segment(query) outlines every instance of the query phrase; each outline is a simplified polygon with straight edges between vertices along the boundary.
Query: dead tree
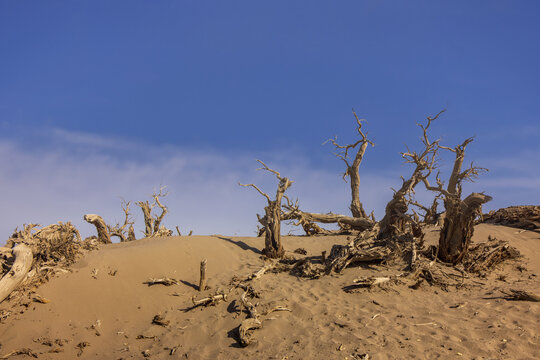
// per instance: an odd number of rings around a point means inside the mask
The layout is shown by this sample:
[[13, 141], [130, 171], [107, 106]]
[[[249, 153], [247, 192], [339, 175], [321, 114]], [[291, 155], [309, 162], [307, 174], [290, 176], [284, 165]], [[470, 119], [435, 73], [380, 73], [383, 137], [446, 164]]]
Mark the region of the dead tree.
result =
[[436, 120], [445, 110], [443, 110], [433, 117], [427, 117], [427, 125], [417, 124], [423, 131], [422, 141], [424, 148], [420, 153], [409, 150], [401, 154], [406, 163], [414, 164], [415, 168], [408, 179], [402, 178], [402, 186], [398, 191], [394, 190], [393, 198], [386, 204], [385, 215], [380, 224], [379, 239], [388, 238], [396, 236], [405, 231], [408, 207], [408, 201], [407, 196], [413, 192], [416, 185], [425, 179], [430, 176], [435, 166], [436, 154], [437, 153], [439, 140], [431, 141], [428, 136], [428, 130], [432, 122]]
[[374, 226], [375, 222], [367, 217], [352, 217], [339, 214], [328, 213], [326, 214], [305, 212], [299, 209], [298, 201], [292, 203], [286, 196], [287, 204], [283, 205], [282, 220], [296, 220], [298, 225], [302, 226], [307, 235], [324, 234], [330, 234], [336, 232], [323, 229], [315, 223], [324, 223], [328, 224], [332, 223], [336, 223], [340, 228], [339, 232], [347, 231], [351, 230], [362, 231], [370, 229]]
[[[160, 226], [162, 221], [164, 217], [168, 211], [167, 207], [161, 203], [160, 199], [166, 196], [168, 194], [163, 192], [165, 188], [162, 186], [157, 194], [155, 192], [151, 195], [155, 202], [143, 201], [145, 202], [140, 201], [136, 203], [141, 209], [143, 213], [145, 225], [145, 230], [144, 234], [147, 237], [157, 236], [158, 232], [164, 233], [166, 229], [160, 230]], [[161, 214], [157, 215], [153, 215], [152, 211], [155, 206], [158, 206], [161, 210]]]
[[257, 160], [263, 167], [257, 170], [265, 170], [274, 174], [279, 181], [278, 188], [276, 194], [275, 200], [272, 200], [269, 195], [265, 193], [253, 184], [243, 184], [239, 183], [240, 186], [251, 186], [267, 199], [268, 204], [265, 208], [265, 216], [259, 221], [262, 221], [265, 228], [265, 247], [263, 251], [263, 254], [270, 258], [281, 258], [284, 254], [284, 250], [282, 245], [280, 236], [281, 224], [281, 204], [285, 191], [292, 185], [293, 181], [281, 176], [280, 173], [269, 168], [266, 164], [259, 160]]
[[102, 217], [96, 214], [87, 214], [85, 215], [84, 216], [84, 220], [91, 224], [95, 226], [98, 234], [98, 241], [105, 244], [112, 243], [108, 229], [108, 227]]
[[[358, 218], [367, 218], [367, 215], [360, 200], [359, 193], [360, 180], [359, 169], [361, 163], [368, 145], [374, 146], [373, 142], [367, 139], [367, 134], [362, 131], [362, 124], [353, 108], [353, 113], [357, 123], [357, 129], [360, 139], [353, 144], [343, 145], [339, 145], [337, 142], [337, 136], [327, 141], [331, 142], [335, 147], [337, 151], [334, 155], [344, 162], [346, 166], [346, 170], [342, 177], [346, 181], [346, 177], [349, 177], [351, 190], [351, 200], [350, 209], [353, 217]], [[349, 163], [349, 151], [358, 148], [352, 163]]]
[[437, 186], [431, 186], [427, 178], [423, 179], [427, 189], [437, 192], [443, 196], [446, 213], [439, 240], [438, 256], [442, 261], [455, 264], [461, 262], [463, 258], [466, 254], [474, 231], [474, 221], [477, 216], [481, 214], [482, 205], [493, 198], [483, 193], [473, 193], [462, 200], [462, 181], [474, 181], [480, 174], [488, 169], [473, 166], [472, 162], [466, 170], [462, 171], [463, 162], [467, 145], [474, 140], [471, 138], [465, 140], [462, 144], [452, 148], [438, 145], [438, 147], [455, 153], [454, 165], [446, 189], [444, 189], [444, 183], [440, 180], [438, 174], [436, 178]]
[[107, 228], [110, 236], [115, 236], [119, 238], [121, 242], [131, 241], [136, 240], [133, 228], [134, 221], [130, 218], [130, 214], [129, 209], [131, 202], [122, 201], [122, 209], [125, 215], [124, 222], [121, 226], [118, 222], [114, 227], [107, 225]]

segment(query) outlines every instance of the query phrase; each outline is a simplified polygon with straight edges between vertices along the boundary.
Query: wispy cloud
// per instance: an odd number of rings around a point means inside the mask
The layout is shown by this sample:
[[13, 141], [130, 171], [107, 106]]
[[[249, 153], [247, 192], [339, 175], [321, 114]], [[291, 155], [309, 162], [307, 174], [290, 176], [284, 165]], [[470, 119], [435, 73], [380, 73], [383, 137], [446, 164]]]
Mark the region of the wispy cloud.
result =
[[[2, 140], [0, 144], [0, 187], [2, 191], [2, 204], [8, 204], [0, 209], [0, 233], [5, 239], [16, 226], [29, 222], [45, 224], [70, 220], [86, 235], [93, 234], [93, 228], [81, 220], [84, 213], [98, 213], [111, 223], [121, 219], [120, 198], [136, 201], [146, 198], [161, 184], [168, 185], [169, 195], [164, 201], [170, 209], [164, 224], [173, 229], [177, 224], [184, 232], [192, 229], [199, 234], [215, 233], [253, 235], [256, 227], [256, 212], [261, 213], [265, 203], [263, 198], [252, 189], [238, 187], [238, 182], [254, 182], [273, 196], [276, 188], [276, 179], [272, 176], [256, 170], [258, 164], [252, 155], [218, 153], [197, 149], [183, 149], [171, 146], [155, 146], [93, 135], [53, 129], [46, 137], [50, 144], [33, 151], [12, 140]], [[320, 169], [310, 169], [298, 154], [292, 161], [283, 153], [271, 155], [268, 164], [295, 180], [289, 195], [299, 198], [302, 208], [320, 212], [348, 212], [348, 187], [337, 174]], [[391, 192], [389, 180], [379, 176], [366, 174], [362, 177], [363, 200], [367, 208], [380, 208]], [[139, 230], [142, 228], [142, 216], [138, 208], [133, 208]]]
[[[255, 183], [272, 196], [276, 188], [276, 179], [267, 173], [257, 172], [256, 154], [229, 153], [200, 149], [188, 149], [167, 145], [151, 145], [133, 141], [56, 129], [41, 133], [39, 148], [29, 147], [15, 140], [0, 139], [0, 192], [3, 205], [0, 209], [0, 241], [4, 241], [15, 227], [30, 222], [45, 224], [71, 220], [85, 236], [95, 233], [94, 229], [82, 220], [84, 213], [99, 213], [110, 223], [122, 220], [120, 197], [135, 201], [145, 199], [162, 184], [168, 186], [169, 194], [164, 201], [170, 210], [163, 223], [173, 229], [177, 224], [184, 233], [193, 229], [196, 234], [221, 233], [231, 235], [253, 235], [257, 224], [255, 214], [262, 212], [265, 201], [255, 190], [237, 186], [237, 182]], [[270, 154], [260, 154], [269, 165], [295, 181], [289, 193], [292, 198], [298, 197], [302, 208], [309, 211], [348, 213], [349, 187], [334, 170], [313, 167], [313, 161], [296, 150], [293, 157], [286, 149]], [[520, 155], [513, 159], [483, 159], [482, 163], [490, 166], [492, 171], [476, 183], [467, 185], [463, 191], [486, 191], [496, 199], [488, 205], [488, 209], [522, 203], [538, 203], [540, 199], [540, 171], [531, 166], [531, 154]], [[399, 176], [390, 175], [395, 171], [388, 171], [381, 175], [363, 172], [361, 178], [361, 199], [368, 211], [374, 210], [379, 219], [383, 214], [385, 205], [392, 195], [390, 188], [400, 186]], [[138, 230], [142, 230], [142, 216], [139, 209], [134, 207], [133, 211]], [[418, 190], [418, 200], [428, 203], [432, 195]]]

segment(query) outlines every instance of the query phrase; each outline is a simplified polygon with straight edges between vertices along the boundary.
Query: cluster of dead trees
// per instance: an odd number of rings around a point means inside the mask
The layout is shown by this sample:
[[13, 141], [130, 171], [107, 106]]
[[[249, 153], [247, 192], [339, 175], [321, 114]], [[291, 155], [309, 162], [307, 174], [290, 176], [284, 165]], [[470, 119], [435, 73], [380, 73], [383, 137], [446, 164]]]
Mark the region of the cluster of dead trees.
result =
[[[281, 258], [284, 252], [280, 237], [280, 222], [287, 220], [295, 221], [295, 225], [302, 226], [307, 235], [360, 232], [369, 231], [376, 234], [377, 239], [391, 242], [406, 235], [418, 239], [423, 238], [422, 225], [435, 223], [442, 220], [437, 256], [443, 262], [455, 264], [461, 262], [466, 253], [473, 233], [474, 220], [481, 214], [482, 205], [492, 199], [484, 193], [473, 193], [463, 198], [462, 193], [462, 182], [475, 180], [485, 169], [471, 165], [464, 168], [465, 152], [473, 137], [454, 147], [442, 146], [440, 139], [433, 140], [429, 133], [432, 123], [440, 118], [445, 109], [432, 117], [427, 117], [426, 122], [418, 125], [421, 130], [421, 148], [415, 152], [408, 148], [401, 155], [405, 162], [412, 165], [412, 173], [407, 177], [402, 177], [402, 184], [387, 204], [382, 221], [376, 222], [372, 213], [368, 216], [359, 197], [360, 177], [359, 169], [367, 149], [374, 145], [363, 129], [363, 123], [353, 111], [357, 126], [358, 140], [352, 144], [340, 145], [335, 138], [328, 140], [338, 151], [334, 154], [345, 163], [346, 169], [343, 175], [344, 180], [348, 179], [351, 189], [350, 216], [337, 214], [322, 214], [303, 211], [299, 209], [298, 201], [292, 202], [284, 192], [294, 183], [259, 160], [262, 169], [275, 175], [279, 182], [276, 195], [273, 199], [254, 184], [239, 184], [243, 186], [251, 186], [267, 199], [264, 216], [256, 215], [262, 227], [258, 233], [265, 236], [265, 255], [272, 258]], [[450, 176], [446, 182], [441, 179], [437, 161], [439, 153], [444, 151], [456, 154]], [[431, 206], [423, 206], [414, 200], [415, 187], [420, 184], [435, 195]], [[336, 223], [340, 230], [329, 231], [319, 226], [320, 223]], [[440, 200], [444, 203], [444, 211], [438, 214], [437, 207]], [[416, 210], [424, 212], [422, 221]]]
[[[24, 225], [21, 231], [16, 229], [4, 247], [0, 247], [0, 275], [4, 275], [0, 278], [0, 303], [8, 297], [16, 293], [29, 295], [28, 290], [47, 280], [51, 274], [58, 272], [66, 272], [65, 267], [74, 262], [83, 250], [90, 250], [98, 248], [100, 244], [107, 244], [112, 243], [111, 238], [116, 237], [122, 242], [135, 240], [134, 221], [130, 212], [130, 202], [122, 201], [122, 207], [124, 214], [124, 221], [113, 226], [106, 223], [102, 217], [96, 214], [84, 214], [84, 220], [96, 227], [97, 236], [91, 236], [82, 240], [78, 230], [69, 222], [54, 224], [42, 228], [35, 224]], [[152, 194], [152, 201], [140, 201], [135, 204], [141, 208], [144, 218], [145, 228], [144, 233], [145, 237], [171, 236], [173, 232], [162, 225], [162, 221], [169, 209], [162, 203], [162, 198], [167, 195], [162, 186], [159, 191]]]
[[[131, 202], [122, 201], [122, 209], [124, 213], [124, 221], [122, 224], [118, 223], [113, 226], [106, 224], [102, 217], [96, 214], [88, 214], [84, 215], [84, 220], [96, 227], [97, 233], [97, 241], [101, 243], [111, 243], [111, 237], [117, 237], [122, 242], [137, 240], [136, 239], [134, 228], [134, 222], [131, 217], [130, 208]], [[160, 224], [165, 216], [168, 212], [168, 208], [160, 200], [168, 194], [164, 191], [164, 187], [160, 187], [159, 192], [155, 192], [151, 195], [153, 202], [145, 201], [138, 201], [136, 204], [142, 211], [144, 218], [145, 228], [144, 233], [145, 237], [170, 236], [173, 232]], [[156, 207], [160, 209], [158, 214], [154, 210]]]

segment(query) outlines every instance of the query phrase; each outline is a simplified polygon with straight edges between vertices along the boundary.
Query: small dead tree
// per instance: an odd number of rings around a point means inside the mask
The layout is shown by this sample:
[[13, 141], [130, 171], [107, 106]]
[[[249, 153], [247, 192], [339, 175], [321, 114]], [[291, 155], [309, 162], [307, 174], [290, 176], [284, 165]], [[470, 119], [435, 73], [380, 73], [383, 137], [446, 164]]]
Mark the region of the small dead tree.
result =
[[427, 117], [427, 123], [425, 126], [421, 124], [417, 124], [422, 130], [423, 134], [421, 139], [425, 148], [420, 152], [411, 151], [407, 147], [407, 151], [401, 154], [406, 163], [414, 164], [415, 168], [409, 178], [406, 180], [402, 176], [402, 186], [398, 191], [394, 190], [393, 198], [386, 204], [385, 215], [380, 224], [379, 239], [388, 238], [396, 236], [405, 231], [405, 226], [407, 222], [408, 201], [407, 196], [413, 192], [417, 184], [430, 176], [435, 166], [436, 156], [438, 148], [439, 140], [431, 141], [428, 136], [428, 131], [431, 124], [446, 110], [443, 110], [433, 117]]
[[263, 167], [257, 170], [265, 170], [274, 174], [279, 182], [275, 200], [272, 200], [269, 195], [263, 192], [260, 188], [253, 184], [243, 184], [239, 183], [239, 186], [252, 187], [267, 199], [268, 204], [265, 208], [265, 217], [258, 217], [265, 228], [265, 247], [263, 251], [263, 254], [270, 258], [281, 258], [284, 254], [284, 250], [282, 245], [280, 236], [281, 224], [281, 204], [285, 191], [292, 185], [293, 181], [281, 176], [280, 173], [270, 168], [260, 160], [257, 160]]
[[477, 216], [481, 214], [483, 204], [493, 199], [484, 193], [472, 193], [462, 200], [462, 181], [473, 181], [482, 173], [487, 171], [487, 169], [470, 165], [466, 170], [462, 171], [466, 147], [474, 138], [470, 138], [454, 148], [438, 145], [438, 147], [455, 153], [454, 165], [446, 189], [444, 189], [444, 184], [437, 173], [436, 180], [437, 186], [431, 186], [427, 178], [422, 179], [428, 189], [443, 195], [446, 214], [440, 234], [439, 243], [438, 256], [442, 261], [455, 264], [461, 262], [466, 254], [474, 231], [474, 221]]
[[108, 227], [102, 217], [96, 214], [87, 214], [85, 215], [84, 216], [84, 220], [91, 224], [95, 226], [98, 234], [98, 241], [105, 244], [112, 243], [108, 229]]
[[[369, 145], [374, 146], [373, 142], [367, 139], [367, 133], [362, 132], [362, 123], [353, 109], [352, 111], [355, 117], [357, 124], [357, 129], [360, 139], [353, 144], [343, 145], [339, 145], [337, 142], [337, 136], [326, 141], [331, 143], [335, 146], [336, 150], [335, 156], [342, 160], [346, 166], [346, 170], [343, 175], [343, 180], [347, 182], [346, 177], [349, 177], [351, 190], [351, 200], [350, 209], [353, 217], [358, 218], [367, 218], [367, 215], [360, 200], [359, 192], [360, 182], [359, 168], [363, 159], [366, 150]], [[349, 151], [356, 149], [357, 147], [357, 152], [351, 164], [349, 161]]]
[[[168, 212], [168, 208], [161, 203], [160, 199], [168, 195], [164, 191], [165, 187], [161, 186], [157, 195], [155, 192], [151, 195], [154, 200], [152, 204], [148, 201], [140, 201], [136, 203], [141, 209], [143, 213], [145, 224], [145, 231], [144, 233], [146, 237], [150, 237], [155, 236], [159, 233], [168, 233], [167, 229], [160, 230], [160, 226], [162, 221], [164, 217]], [[155, 206], [158, 206], [161, 210], [160, 214], [153, 215], [152, 211]]]
[[121, 242], [131, 241], [136, 240], [133, 228], [134, 221], [131, 219], [129, 209], [131, 202], [127, 202], [123, 200], [121, 206], [125, 215], [124, 222], [121, 226], [118, 222], [114, 227], [107, 225], [108, 231], [110, 236], [115, 236], [119, 238]]

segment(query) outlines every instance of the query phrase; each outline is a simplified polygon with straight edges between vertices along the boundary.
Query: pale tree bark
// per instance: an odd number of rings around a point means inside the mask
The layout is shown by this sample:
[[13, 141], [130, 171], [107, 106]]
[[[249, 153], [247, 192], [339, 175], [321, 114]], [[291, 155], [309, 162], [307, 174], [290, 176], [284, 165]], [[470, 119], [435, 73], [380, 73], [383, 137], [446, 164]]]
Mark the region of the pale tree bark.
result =
[[314, 223], [324, 223], [328, 224], [332, 223], [336, 223], [343, 229], [347, 228], [353, 230], [362, 231], [370, 229], [374, 226], [375, 222], [371, 219], [364, 217], [352, 217], [339, 214], [327, 213], [329, 214], [312, 213], [303, 211], [299, 209], [298, 202], [294, 204], [286, 197], [287, 204], [283, 206], [282, 220], [296, 220], [298, 223], [294, 225], [301, 225], [308, 235], [332, 233], [333, 232], [321, 228]]
[[11, 293], [14, 290], [23, 282], [32, 266], [33, 260], [33, 254], [31, 248], [24, 244], [18, 244], [11, 250], [15, 259], [10, 271], [0, 280], [0, 303], [8, 297]]
[[96, 214], [88, 214], [84, 215], [84, 220], [91, 224], [93, 224], [96, 228], [98, 235], [98, 240], [99, 242], [107, 244], [112, 242], [109, 235], [108, 228], [105, 222], [102, 217]]
[[[337, 151], [335, 155], [344, 162], [346, 166], [346, 170], [342, 177], [345, 181], [348, 176], [351, 190], [351, 200], [350, 209], [353, 217], [358, 218], [367, 218], [367, 215], [360, 200], [359, 190], [360, 184], [360, 178], [359, 169], [368, 145], [374, 146], [374, 143], [367, 139], [367, 133], [362, 132], [362, 123], [353, 109], [353, 113], [357, 123], [357, 131], [360, 137], [360, 139], [354, 143], [346, 145], [339, 145], [337, 142], [337, 137], [327, 140], [334, 145]], [[351, 164], [348, 151], [356, 149], [357, 147], [357, 152]]]
[[444, 184], [437, 175], [436, 180], [438, 186], [431, 186], [427, 178], [423, 180], [428, 190], [436, 191], [444, 196], [445, 214], [444, 222], [440, 234], [439, 243], [438, 256], [442, 261], [455, 264], [461, 262], [466, 254], [474, 231], [474, 221], [477, 216], [481, 214], [482, 205], [491, 200], [491, 197], [482, 193], [473, 193], [461, 201], [462, 181], [472, 181], [477, 178], [480, 173], [487, 171], [487, 169], [473, 166], [473, 163], [466, 170], [462, 171], [466, 148], [469, 143], [473, 141], [473, 138], [468, 138], [460, 145], [453, 148], [438, 145], [441, 148], [455, 153], [455, 157], [453, 169], [448, 182], [447, 188], [444, 190]]
[[428, 131], [431, 124], [446, 110], [443, 110], [433, 117], [427, 117], [427, 125], [418, 124], [423, 131], [422, 140], [424, 148], [420, 153], [408, 150], [401, 154], [406, 163], [414, 164], [415, 168], [408, 179], [402, 178], [402, 186], [398, 191], [394, 190], [393, 198], [386, 205], [384, 218], [379, 222], [380, 228], [378, 237], [381, 239], [393, 237], [402, 233], [405, 229], [407, 216], [404, 216], [408, 210], [408, 201], [407, 196], [413, 192], [416, 185], [429, 176], [435, 167], [436, 156], [439, 140], [431, 141], [428, 136]]
[[[143, 213], [145, 225], [145, 236], [148, 237], [156, 236], [169, 229], [164, 229], [160, 230], [160, 226], [162, 221], [164, 217], [168, 212], [168, 208], [162, 203], [160, 199], [168, 195], [164, 191], [165, 187], [161, 185], [159, 193], [153, 193], [152, 197], [154, 200], [153, 204], [148, 201], [140, 201], [136, 203], [141, 209]], [[156, 205], [161, 209], [161, 213], [158, 215], [153, 215], [152, 211]]]
[[119, 238], [121, 242], [131, 241], [135, 240], [135, 235], [133, 229], [133, 225], [134, 223], [130, 216], [129, 208], [131, 204], [131, 202], [122, 201], [122, 209], [125, 215], [124, 222], [121, 226], [118, 222], [114, 227], [107, 225], [108, 231], [110, 236], [115, 236]]
[[260, 219], [264, 219], [265, 235], [265, 247], [263, 251], [264, 255], [270, 258], [281, 258], [284, 254], [284, 249], [281, 243], [281, 207], [282, 199], [286, 190], [292, 185], [293, 181], [281, 176], [280, 173], [269, 168], [266, 164], [259, 160], [257, 160], [263, 167], [257, 170], [265, 170], [274, 174], [279, 181], [277, 192], [274, 200], [271, 199], [269, 195], [265, 193], [253, 184], [238, 184], [241, 186], [250, 186], [257, 190], [262, 195], [266, 198], [268, 204], [265, 208], [265, 217]]

